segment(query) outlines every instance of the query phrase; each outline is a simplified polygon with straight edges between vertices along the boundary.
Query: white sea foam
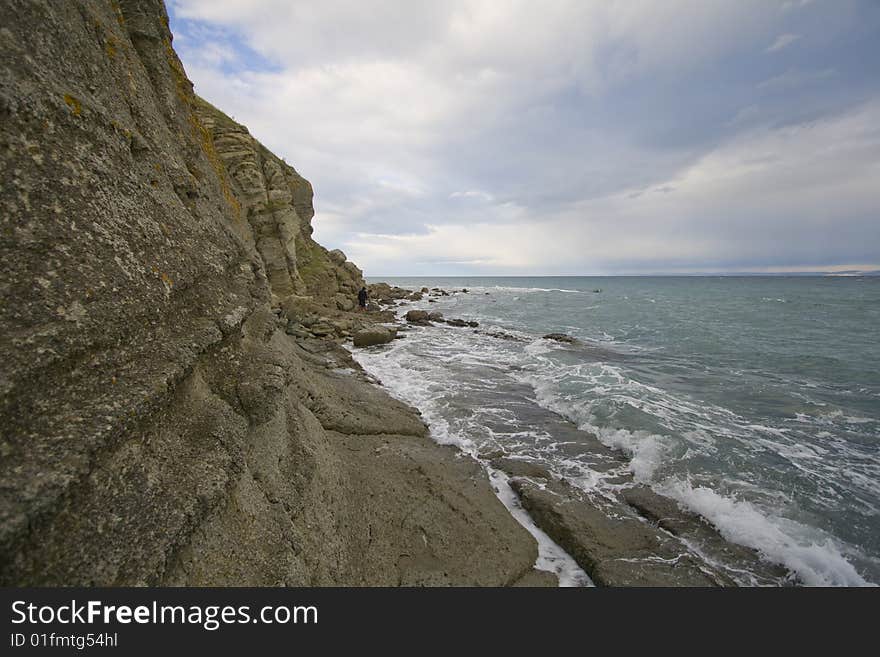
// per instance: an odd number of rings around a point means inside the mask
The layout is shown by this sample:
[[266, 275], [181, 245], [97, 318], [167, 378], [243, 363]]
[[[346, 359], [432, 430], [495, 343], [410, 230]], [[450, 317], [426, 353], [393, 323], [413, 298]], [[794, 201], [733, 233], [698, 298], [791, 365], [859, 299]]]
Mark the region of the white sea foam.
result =
[[524, 293], [537, 292], [556, 292], [582, 294], [586, 292], [582, 290], [576, 290], [557, 288], [518, 287], [510, 286], [494, 286], [490, 288], [486, 288], [474, 289], [477, 291], [481, 291], [485, 290], [489, 291], [493, 290], [500, 291], [507, 291]]
[[[624, 394], [622, 398], [661, 418], [670, 419], [685, 413], [709, 419], [704, 432], [683, 432], [682, 436], [692, 444], [688, 448], [703, 454], [715, 452], [714, 442], [707, 432], [722, 433], [718, 416], [741, 421], [725, 431], [732, 437], [742, 430], [749, 449], [766, 449], [789, 460], [796, 468], [806, 470], [810, 475], [824, 480], [826, 475], [806, 466], [813, 461], [824, 467], [823, 450], [806, 445], [771, 440], [760, 436], [787, 439], [787, 430], [743, 421], [730, 413], [706, 408], [693, 407], [685, 400], [669, 401], [668, 393], [627, 380], [618, 368], [611, 366], [594, 366], [589, 376], [581, 364], [550, 374], [549, 369], [525, 373], [523, 379], [532, 383], [539, 404], [576, 422], [580, 428], [592, 432], [606, 445], [630, 456], [629, 468], [637, 482], [651, 484], [659, 493], [672, 497], [711, 522], [728, 540], [756, 549], [769, 560], [787, 566], [809, 585], [869, 585], [844, 555], [845, 548], [820, 531], [761, 509], [748, 502], [732, 499], [704, 486], [696, 487], [673, 476], [658, 475], [671, 450], [668, 437], [654, 433], [600, 425], [593, 414], [593, 405]], [[589, 388], [595, 397], [592, 402], [582, 397], [570, 398], [559, 392], [560, 383], [571, 375], [589, 382]], [[868, 488], [873, 488], [872, 481], [860, 473], [852, 473], [848, 478]], [[649, 400], [651, 393], [661, 393], [666, 401]], [[603, 485], [600, 478], [586, 481], [589, 486]], [[548, 352], [532, 351], [539, 358]]]
[[589, 577], [577, 564], [572, 557], [560, 547], [543, 531], [537, 526], [522, 506], [517, 496], [508, 483], [510, 478], [503, 472], [490, 467], [486, 466], [487, 471], [496, 494], [511, 514], [537, 541], [539, 554], [534, 568], [555, 573], [559, 580], [559, 587], [573, 587], [592, 586], [593, 584]]
[[828, 536], [817, 536], [817, 530], [781, 517], [775, 517], [747, 502], [726, 497], [707, 487], [693, 486], [689, 482], [671, 478], [655, 487], [657, 491], [675, 499], [687, 508], [709, 520], [727, 540], [753, 548], [771, 561], [783, 564], [798, 575], [805, 584], [813, 586], [866, 586], [872, 584], [863, 578], [841, 552], [841, 547]]
[[[429, 426], [432, 439], [441, 444], [453, 444], [466, 453], [479, 460], [477, 446], [467, 433], [455, 430], [443, 414], [437, 403], [438, 395], [437, 384], [414, 369], [404, 366], [402, 362], [412, 363], [403, 354], [403, 348], [394, 345], [382, 351], [353, 350], [353, 358], [369, 372], [381, 380], [392, 395], [418, 408]], [[591, 586], [592, 582], [589, 577], [566, 552], [538, 527], [523, 508], [508, 482], [508, 476], [481, 461], [490, 477], [495, 493], [511, 514], [538, 542], [538, 556], [534, 568], [556, 573], [561, 587]], [[483, 411], [489, 414], [506, 415], [505, 410], [484, 406]], [[524, 432], [531, 438], [536, 438], [531, 432]], [[491, 430], [481, 426], [480, 430], [484, 432]]]
[[[576, 362], [577, 350], [529, 335], [527, 324], [505, 316], [501, 298], [512, 299], [508, 294], [498, 296], [497, 318], [476, 317], [484, 329], [493, 327], [531, 339], [526, 344], [496, 340], [481, 334], [444, 327], [420, 329], [384, 348], [355, 353], [356, 360], [390, 387], [392, 393], [420, 409], [438, 442], [453, 443], [470, 453], [493, 448], [545, 460], [550, 469], [586, 490], [601, 490], [611, 487], [609, 473], [596, 473], [572, 451], [546, 433], [521, 424], [511, 409], [488, 405], [463, 418], [441, 399], [490, 389], [504, 375], [532, 386], [535, 401], [597, 435], [602, 442], [631, 456], [627, 467], [638, 481], [648, 484], [708, 519], [728, 540], [748, 546], [793, 570], [804, 583], [818, 585], [862, 585], [868, 583], [852, 563], [863, 565], [872, 558], [820, 528], [799, 520], [794, 491], [771, 488], [760, 474], [736, 471], [725, 474], [723, 484], [707, 484], [720, 473], [704, 473], [698, 465], [699, 486], [687, 479], [689, 462], [718, 463], [720, 457], [739, 459], [739, 463], [783, 463], [787, 470], [825, 493], [813, 502], [829, 512], [845, 498], [849, 509], [872, 514], [872, 502], [880, 493], [880, 473], [875, 455], [841, 438], [840, 431], [859, 431], [874, 420], [835, 409], [820, 415], [810, 412], [825, 402], [804, 398], [807, 411], [792, 413], [781, 427], [759, 417], [742, 417], [729, 408], [706, 403], [636, 379], [627, 362]], [[446, 297], [429, 309], [467, 306]], [[809, 431], [809, 423], [835, 431]], [[637, 429], [640, 420], [652, 430]], [[525, 292], [506, 288], [513, 295]]]

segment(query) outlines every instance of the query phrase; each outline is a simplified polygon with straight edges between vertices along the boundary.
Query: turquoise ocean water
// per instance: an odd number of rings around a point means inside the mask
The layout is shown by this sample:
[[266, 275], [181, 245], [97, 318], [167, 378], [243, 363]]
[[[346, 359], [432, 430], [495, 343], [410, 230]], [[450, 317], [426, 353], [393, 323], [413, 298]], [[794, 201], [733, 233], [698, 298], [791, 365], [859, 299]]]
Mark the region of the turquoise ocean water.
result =
[[[480, 331], [439, 326], [408, 332], [405, 339], [358, 353], [357, 359], [396, 395], [421, 409], [438, 441], [455, 443], [470, 451], [503, 450], [518, 457], [538, 461], [589, 491], [615, 486], [612, 473], [592, 472], [578, 444], [555, 437], [548, 415], [561, 416], [625, 453], [634, 478], [707, 518], [728, 539], [757, 549], [769, 560], [786, 565], [802, 583], [814, 585], [862, 585], [880, 581], [880, 277], [611, 277], [461, 278], [383, 278], [389, 283], [415, 289], [425, 286], [470, 291], [398, 308], [422, 308], [480, 322]], [[574, 348], [541, 339], [546, 332], [565, 332], [583, 341]], [[503, 331], [520, 339], [504, 341], [485, 332]]]

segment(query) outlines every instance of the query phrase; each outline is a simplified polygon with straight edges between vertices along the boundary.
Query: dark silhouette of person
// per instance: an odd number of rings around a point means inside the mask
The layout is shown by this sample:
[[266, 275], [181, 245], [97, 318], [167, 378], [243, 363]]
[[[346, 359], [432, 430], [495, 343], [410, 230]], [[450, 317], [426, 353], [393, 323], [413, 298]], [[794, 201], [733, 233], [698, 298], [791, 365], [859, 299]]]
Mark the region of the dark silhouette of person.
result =
[[361, 310], [365, 311], [368, 297], [368, 293], [365, 287], [362, 287], [358, 294], [358, 303]]

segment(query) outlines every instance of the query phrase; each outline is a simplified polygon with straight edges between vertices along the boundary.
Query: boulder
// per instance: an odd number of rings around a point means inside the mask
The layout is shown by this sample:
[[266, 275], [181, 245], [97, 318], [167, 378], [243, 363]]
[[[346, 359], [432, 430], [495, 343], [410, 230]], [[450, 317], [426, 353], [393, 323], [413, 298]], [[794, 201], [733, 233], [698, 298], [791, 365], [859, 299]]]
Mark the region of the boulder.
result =
[[354, 299], [342, 294], [340, 294], [335, 296], [335, 302], [338, 309], [345, 312], [349, 312], [354, 310], [355, 304]]
[[424, 295], [420, 292], [414, 292], [405, 297], [409, 300], [414, 301], [421, 301]]
[[420, 291], [421, 291], [422, 294], [428, 294], [430, 290], [426, 287], [422, 287]]
[[461, 319], [452, 319], [445, 322], [449, 325], [455, 327], [467, 327], [468, 323]]
[[433, 312], [429, 312], [427, 318], [431, 321], [438, 322], [443, 320], [443, 314], [437, 310]]
[[353, 327], [353, 322], [349, 319], [334, 319], [329, 323], [337, 329], [337, 332], [341, 333], [351, 331]]
[[309, 331], [317, 337], [324, 337], [337, 334], [338, 330], [329, 320], [323, 318], [310, 326]]
[[329, 257], [336, 265], [341, 266], [347, 261], [347, 257], [340, 249], [335, 249], [329, 252]]
[[296, 337], [301, 338], [308, 338], [312, 336], [307, 329], [303, 325], [292, 320], [288, 322], [288, 323], [285, 329], [286, 334]]
[[427, 323], [429, 320], [429, 315], [427, 311], [421, 310], [411, 310], [407, 312], [405, 317], [407, 322], [414, 323]]
[[353, 338], [354, 347], [364, 347], [384, 344], [392, 341], [395, 336], [392, 332], [385, 328], [379, 326], [360, 330], [354, 333]]
[[376, 283], [368, 286], [368, 292], [370, 297], [377, 300], [386, 299], [392, 299], [391, 293], [392, 289], [387, 283]]

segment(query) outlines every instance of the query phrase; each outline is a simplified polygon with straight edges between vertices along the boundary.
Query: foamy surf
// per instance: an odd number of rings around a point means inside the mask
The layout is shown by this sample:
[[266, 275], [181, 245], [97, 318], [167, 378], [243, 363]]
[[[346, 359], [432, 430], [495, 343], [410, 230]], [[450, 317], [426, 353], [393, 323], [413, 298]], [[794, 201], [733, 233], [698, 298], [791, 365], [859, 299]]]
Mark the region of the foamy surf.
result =
[[[880, 503], [880, 460], [876, 449], [880, 419], [870, 341], [832, 324], [838, 313], [823, 320], [836, 331], [792, 353], [792, 314], [805, 307], [814, 314], [822, 292], [798, 293], [802, 281], [782, 282], [788, 289], [756, 294], [745, 287], [763, 283], [747, 280], [728, 290], [726, 281], [605, 280], [601, 296], [555, 294], [569, 285], [481, 284], [471, 279], [457, 284], [471, 291], [406, 305], [479, 321], [480, 329], [428, 328], [415, 330], [386, 350], [399, 367], [384, 363], [386, 384], [411, 388], [408, 400], [424, 412], [439, 441], [455, 442], [472, 453], [499, 449], [514, 457], [535, 461], [586, 491], [620, 490], [622, 471], [708, 520], [727, 540], [753, 548], [771, 562], [785, 565], [803, 584], [855, 586], [880, 580], [880, 531], [876, 511]], [[569, 420], [627, 458], [620, 468], [596, 472], [575, 439], [560, 439], [545, 429], [534, 405]], [[764, 297], [785, 300], [786, 327], [761, 335], [770, 316], [753, 305]], [[562, 331], [583, 340], [580, 345], [560, 345], [539, 336]], [[847, 376], [831, 380], [827, 363], [848, 363]], [[823, 356], [823, 350], [842, 344], [856, 348], [853, 358], [839, 351]], [[701, 298], [694, 290], [701, 287], [724, 289]], [[493, 332], [515, 336], [509, 341], [490, 337]], [[599, 286], [585, 278], [582, 293]], [[733, 302], [742, 304], [735, 319], [730, 315]], [[746, 341], [752, 334], [761, 334], [760, 343]], [[740, 287], [742, 299], [730, 301]]]
[[875, 586], [859, 574], [842, 553], [835, 541], [829, 537], [816, 538], [816, 528], [809, 528], [785, 518], [769, 516], [748, 502], [735, 500], [702, 486], [693, 487], [690, 482], [673, 479], [669, 479], [654, 487], [657, 491], [675, 499], [685, 507], [709, 520], [727, 540], [755, 549], [769, 560], [784, 565], [797, 575], [807, 586]]
[[[729, 541], [754, 549], [770, 562], [781, 564], [797, 575], [804, 584], [814, 586], [871, 586], [870, 582], [860, 575], [844, 555], [844, 551], [857, 552], [850, 546], [843, 546], [817, 529], [760, 509], [756, 505], [721, 494], [705, 486], [694, 486], [688, 481], [674, 477], [658, 478], [657, 473], [672, 450], [668, 437], [654, 433], [600, 426], [591, 412], [591, 405], [582, 401], [573, 401], [554, 392], [554, 382], [559, 380], [559, 375], [542, 377], [533, 374], [522, 377], [534, 386], [537, 401], [547, 408], [572, 420], [583, 430], [593, 433], [607, 446], [625, 453], [630, 458], [628, 467], [636, 482], [650, 485], [656, 492], [676, 500], [684, 507], [704, 517]], [[746, 425], [745, 430], [777, 436], [784, 436], [784, 431], [760, 425]], [[618, 386], [628, 386], [619, 372], [612, 367], [612, 375], [605, 368], [605, 381], [616, 379]], [[787, 456], [812, 459], [817, 458], [816, 453], [803, 447], [799, 452], [789, 452]], [[613, 395], [618, 390], [606, 385], [593, 388], [595, 395]], [[586, 491], [602, 485], [603, 478], [589, 481]], [[553, 349], [535, 348], [529, 352], [537, 357]], [[784, 455], [786, 451], [774, 443], [768, 443], [776, 452]], [[692, 441], [694, 449], [705, 452], [707, 448]], [[679, 402], [678, 408], [687, 408], [687, 402]], [[767, 441], [754, 440], [760, 445]]]
[[412, 375], [419, 370], [405, 367], [393, 346], [382, 350], [353, 350], [353, 357], [369, 373], [381, 381], [391, 395], [413, 406], [419, 410], [429, 427], [431, 436], [437, 443], [454, 445], [480, 463], [487, 472], [495, 494], [513, 516], [535, 539], [538, 545], [538, 555], [534, 568], [555, 573], [561, 587], [593, 586], [590, 578], [570, 555], [541, 530], [522, 507], [516, 495], [510, 487], [509, 478], [506, 474], [492, 467], [484, 460], [479, 458], [477, 446], [473, 440], [452, 428], [449, 421], [445, 419], [435, 403], [438, 391], [428, 378]]

